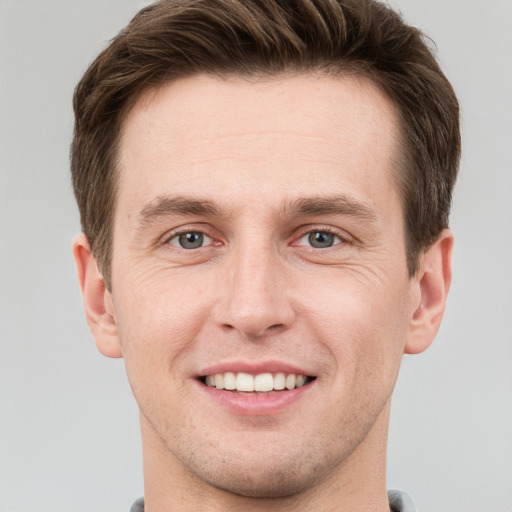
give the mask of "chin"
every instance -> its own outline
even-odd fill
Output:
[[[305,471],[301,471],[297,474],[297,469],[293,463],[290,467],[282,469],[274,467],[260,467],[258,474],[242,474],[238,472],[227,473],[223,472],[202,475],[203,480],[217,489],[237,495],[246,497],[266,499],[285,498],[301,493],[314,486],[317,481],[316,475]]]
[[[284,449],[286,446],[266,448],[259,443],[254,443],[252,450],[248,451],[242,448],[229,450],[220,455],[217,450],[217,458],[212,452],[208,458],[197,459],[189,454],[188,460],[182,460],[188,468],[189,472],[195,475],[199,480],[221,491],[245,497],[265,499],[286,498],[305,492],[317,485],[330,475],[339,463],[339,457],[335,450],[328,452],[316,443],[311,441],[310,446],[306,446]]]

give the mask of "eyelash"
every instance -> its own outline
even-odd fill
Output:
[[[300,242],[307,237],[309,237],[313,234],[318,234],[320,233],[329,235],[335,238],[334,242],[330,245],[326,247],[315,247],[310,244],[307,247],[314,250],[323,250],[338,246],[343,244],[348,243],[348,241],[345,236],[341,235],[340,231],[327,227],[318,226],[320,227],[309,227],[305,229],[292,245],[304,246],[298,242]]]
[[[164,237],[162,241],[162,245],[171,245],[179,250],[188,251],[195,250],[180,246],[178,242],[176,244],[172,243],[173,239],[178,241],[180,236],[191,234],[198,234],[210,240],[209,245],[213,242],[215,243],[215,239],[208,231],[204,226],[189,226],[186,228],[179,229],[168,234]],[[206,246],[202,245],[197,248],[203,248]]]
[[[295,238],[291,245],[296,246],[307,247],[312,250],[324,250],[344,244],[350,243],[346,236],[341,234],[338,230],[324,226],[308,226],[301,229],[299,236]],[[212,245],[220,245],[220,242],[215,243],[215,238],[202,226],[195,227],[191,226],[186,229],[181,229],[173,232],[164,238],[163,244],[171,245],[179,250],[187,251],[192,251],[196,249],[201,249]],[[306,237],[315,233],[323,233],[335,237],[334,243],[326,247],[316,247],[299,243]],[[207,238],[209,241],[206,245],[202,244],[198,247],[186,248],[180,245],[178,241],[181,236],[190,234],[197,234]],[[171,242],[176,239],[176,243]]]

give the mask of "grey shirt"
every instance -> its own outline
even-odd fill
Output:
[[[389,490],[388,493],[389,501],[392,512],[418,512],[414,505],[412,499],[405,493],[401,491],[395,490]],[[144,512],[144,498],[142,497],[135,501],[130,510],[130,512]]]

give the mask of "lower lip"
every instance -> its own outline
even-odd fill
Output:
[[[295,403],[302,397],[311,390],[317,380],[315,380],[303,386],[292,390],[287,390],[258,394],[251,394],[239,393],[235,391],[220,390],[206,385],[198,381],[196,381],[203,391],[210,399],[228,410],[229,412],[240,415],[252,416],[271,415],[281,412]]]

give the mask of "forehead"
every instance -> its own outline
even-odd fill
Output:
[[[278,197],[268,189],[302,197],[312,186],[320,193],[332,193],[333,179],[339,184],[340,192],[359,193],[372,197],[393,194],[392,168],[397,142],[397,114],[391,102],[373,83],[360,77],[342,77],[301,75],[264,79],[219,78],[207,76],[196,76],[180,80],[143,94],[129,113],[123,125],[120,149],[121,170],[118,205],[150,200],[161,193],[188,195],[195,193],[214,195],[220,200],[227,195],[251,196],[267,187],[267,200]]]

